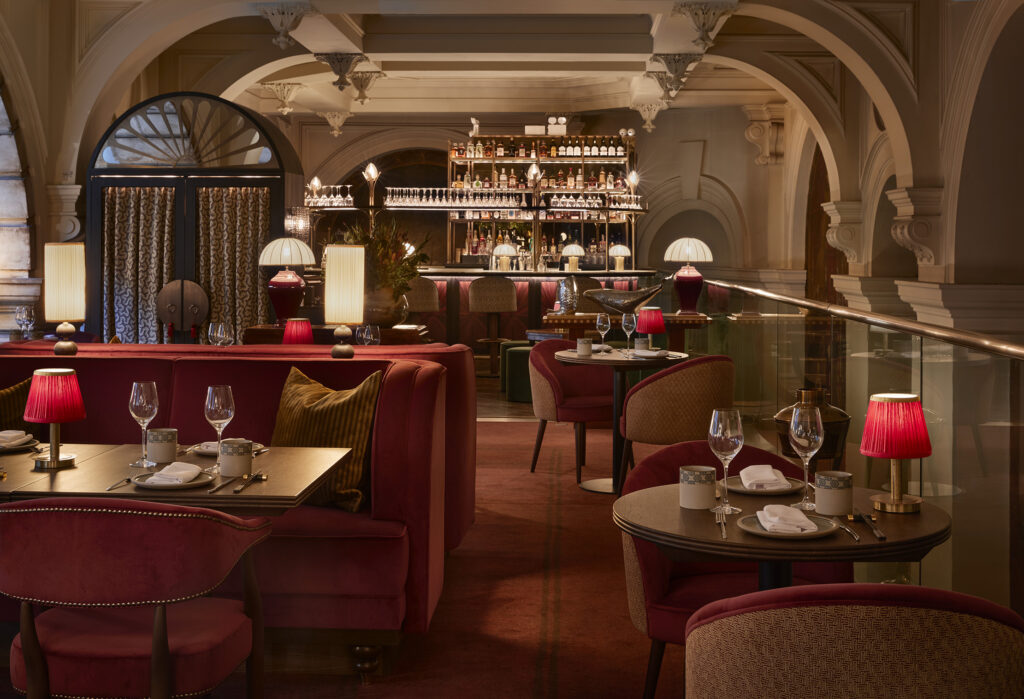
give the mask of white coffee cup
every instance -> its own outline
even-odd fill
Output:
[[[220,450],[220,471],[222,476],[229,477],[235,477],[249,475],[251,471],[253,444],[251,440],[239,438],[222,439]]]
[[[853,499],[852,473],[843,471],[820,471],[815,474],[815,511],[819,514],[832,516],[852,513]]]
[[[177,428],[152,428],[147,431],[147,460],[159,464],[171,463],[175,460],[177,449]]]
[[[711,509],[715,502],[715,484],[717,472],[715,467],[698,465],[680,466],[680,492],[679,497],[680,507],[690,509]]]
[[[577,341],[577,356],[592,356],[593,341],[589,338],[579,338]]]

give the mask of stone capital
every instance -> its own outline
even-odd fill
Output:
[[[891,277],[864,277],[848,275],[833,275],[832,280],[836,290],[845,297],[850,308],[863,311],[907,318],[916,318],[913,308],[900,297],[897,285],[898,279]]]
[[[826,233],[826,239],[829,244],[843,253],[850,265],[863,264],[863,235],[862,231],[863,217],[863,207],[861,201],[832,201],[821,203],[822,208],[830,218],[830,223]]]
[[[49,239],[56,241],[68,241],[77,236],[81,229],[81,223],[77,216],[76,206],[81,190],[81,185],[73,184],[53,184],[45,186],[49,203]]]
[[[744,133],[746,140],[757,146],[760,151],[754,162],[759,165],[777,164],[783,162],[784,150],[784,144],[785,104],[763,104],[761,105],[746,105],[742,107],[750,122]]]
[[[930,324],[993,335],[1020,343],[1024,340],[1024,285],[984,284],[957,284],[935,283],[912,280],[895,280],[900,298],[913,307],[918,321]]]
[[[661,111],[666,108],[665,102],[659,99],[650,101],[636,102],[631,103],[630,108],[638,112],[644,120],[643,128],[649,133],[656,128],[653,122],[657,115]]]
[[[885,192],[887,196],[896,208],[897,212],[893,220],[891,233],[893,238],[898,244],[914,253],[918,263],[919,279],[923,281],[940,282],[946,281],[944,252],[942,242],[941,210],[943,192],[942,188],[899,188]]]
[[[326,120],[331,128],[331,136],[338,137],[343,133],[341,128],[344,123],[352,114],[350,111],[341,111],[339,112],[325,112],[327,113],[318,112],[317,115]]]
[[[673,54],[653,54],[650,60],[661,63],[665,67],[665,71],[652,71],[647,74],[657,80],[663,91],[662,99],[668,100],[674,97],[682,87],[688,71],[692,65],[700,61],[703,57],[703,53],[677,53]]]
[[[675,3],[672,10],[672,16],[683,15],[689,17],[695,26],[698,35],[694,42],[699,47],[705,50],[714,45],[711,34],[722,19],[732,14],[738,8],[738,0],[680,0]]]

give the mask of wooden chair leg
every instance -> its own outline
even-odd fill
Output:
[[[619,478],[618,482],[613,484],[616,495],[621,495],[624,482],[628,473],[628,469],[634,461],[633,456],[632,441],[628,439],[624,440],[622,459],[619,471]]]
[[[576,476],[577,484],[581,483],[582,467],[585,460],[585,452],[586,432],[585,423],[581,422],[574,423],[575,433],[576,471]]]
[[[380,666],[381,658],[383,647],[375,645],[355,645],[350,648],[355,661],[354,666],[361,678],[361,684],[365,686],[370,684],[370,676],[376,672]]]
[[[665,648],[665,642],[656,639],[652,639],[643,697],[646,699],[654,699]]]
[[[23,656],[26,674],[27,694],[28,699],[44,699],[50,696],[48,681],[48,669],[37,634],[34,619],[34,611],[30,602],[22,601],[20,607],[20,631],[22,640]]]
[[[545,432],[547,420],[541,419],[539,421],[531,465],[530,471],[532,474],[535,470],[538,460],[541,446]]]

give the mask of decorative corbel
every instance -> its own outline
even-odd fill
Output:
[[[357,91],[356,100],[361,104],[365,104],[368,99],[367,91],[379,77],[386,77],[382,71],[376,70],[370,70],[368,71],[354,71],[348,76],[350,83],[354,86]]]
[[[653,54],[650,60],[662,63],[666,67],[666,72],[648,72],[647,74],[657,80],[663,91],[663,99],[667,100],[673,98],[681,89],[687,73],[691,65],[703,59],[703,53],[679,53],[677,54]]]
[[[635,102],[630,105],[630,108],[638,112],[644,120],[643,128],[649,133],[655,129],[653,122],[659,112],[666,108],[666,103],[661,100],[656,100],[652,101]]]
[[[283,51],[296,41],[289,36],[290,32],[296,29],[304,17],[309,14],[314,14],[315,10],[307,3],[280,3],[271,5],[263,5],[259,7],[260,12],[272,25],[279,34],[271,41]]]
[[[831,201],[820,204],[830,219],[830,223],[826,232],[826,239],[829,245],[843,253],[848,263],[852,265],[860,264],[862,260],[863,236],[862,238],[863,208],[861,201]]]
[[[338,78],[332,83],[341,91],[344,91],[348,86],[352,84],[351,77],[357,65],[368,60],[364,54],[360,53],[332,53],[326,54],[318,53],[313,55],[316,60],[327,63]]]
[[[751,122],[744,132],[745,139],[758,147],[760,152],[754,162],[759,165],[764,165],[782,163],[784,154],[784,139],[785,105],[781,104],[766,104],[762,105],[744,105],[742,108]]]
[[[897,211],[893,220],[891,232],[893,239],[901,246],[913,252],[919,265],[933,266],[944,264],[940,259],[941,251],[941,222],[942,188],[900,188],[885,192]]]
[[[286,115],[293,111],[291,101],[294,95],[304,86],[300,83],[270,82],[260,83],[263,87],[273,92],[275,96],[283,105],[276,110],[282,115]]]
[[[352,114],[350,111],[343,111],[339,112],[325,112],[327,113],[318,112],[317,115],[326,120],[331,127],[331,135],[338,138],[342,133],[341,127],[344,123]]]
[[[714,45],[711,35],[721,18],[731,15],[738,8],[738,0],[683,0],[675,3],[672,10],[672,16],[684,15],[690,18],[697,30],[698,36],[694,43],[700,48],[706,50]]]
[[[49,204],[52,240],[67,241],[78,235],[81,229],[81,222],[77,216],[76,205],[81,189],[81,185],[75,184],[57,184],[46,186]]]

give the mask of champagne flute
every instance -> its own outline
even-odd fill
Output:
[[[132,387],[129,403],[129,409],[132,416],[141,427],[142,435],[140,458],[129,466],[140,468],[147,468],[154,467],[156,463],[148,461],[147,446],[147,431],[148,425],[155,417],[158,411],[158,399],[156,383],[152,381],[135,381]]]
[[[217,460],[214,466],[207,471],[211,473],[219,473],[222,435],[224,429],[234,416],[234,405],[232,391],[230,385],[211,385],[208,389],[204,410],[206,419],[216,431],[218,440],[217,451]]]
[[[790,423],[789,434],[790,445],[802,459],[804,472],[804,493],[802,501],[790,505],[795,508],[808,511],[815,510],[815,504],[810,501],[809,464],[811,459],[821,447],[823,440],[823,428],[819,409],[812,405],[797,404],[794,408]]]
[[[598,313],[596,321],[596,329],[601,335],[601,342],[603,346],[605,343],[605,337],[611,327],[610,318],[607,313]]]
[[[740,508],[729,504],[728,500],[726,483],[728,476],[729,464],[740,451],[744,441],[741,418],[738,410],[732,409],[715,409],[713,413],[708,434],[708,442],[711,449],[723,464],[723,478],[721,490],[721,503],[712,509],[713,513],[734,514],[741,512]]]
[[[632,355],[629,349],[630,337],[636,327],[637,318],[635,313],[624,313],[622,317],[622,328],[626,335],[627,339],[626,356],[631,357]]]

